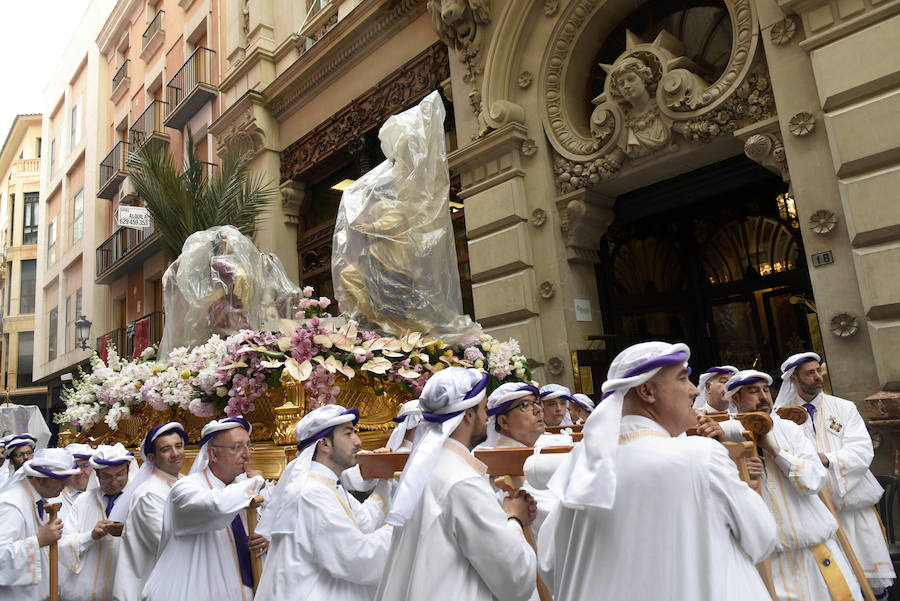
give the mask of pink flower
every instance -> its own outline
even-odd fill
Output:
[[[311,286],[308,286],[304,287],[302,292],[304,297],[308,299],[309,298],[311,298],[314,292],[314,288]]]
[[[189,410],[191,414],[200,417],[212,417],[214,414],[214,406],[210,403],[203,402],[199,399],[195,398],[189,403]]]
[[[328,307],[331,303],[331,300],[326,297],[320,297],[318,301],[318,304],[320,308],[324,309]]]

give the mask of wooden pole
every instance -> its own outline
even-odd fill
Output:
[[[259,495],[252,499],[248,509],[247,519],[248,527],[248,538],[253,536],[257,527],[258,518],[257,515],[257,508],[263,503],[264,498]],[[260,557],[256,552],[251,552],[251,561],[253,577],[253,588],[255,594],[260,580],[262,567]]]
[[[48,553],[49,557],[48,563],[49,575],[49,601],[59,601],[58,572],[58,551],[57,542],[54,542],[49,545],[49,549]],[[51,523],[57,519],[57,515],[61,507],[61,503],[45,504],[44,509],[48,517],[47,523]]]
[[[521,487],[521,482],[515,483],[510,475],[497,477],[494,481],[495,486],[511,495],[515,494]],[[538,573],[536,576],[536,585],[540,601],[553,601],[552,596],[548,588],[542,580]],[[533,549],[537,555],[536,541],[530,525],[523,525],[523,532],[526,540]]]
[[[862,567],[842,526],[835,509],[830,499],[823,488],[818,494],[819,497],[833,515],[837,523],[838,527],[836,537],[849,562],[854,573],[859,583],[861,590],[866,601],[875,601],[874,594],[867,580]]]

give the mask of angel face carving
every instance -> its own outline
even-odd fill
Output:
[[[629,103],[635,112],[642,113],[647,109],[651,101],[651,93],[647,86],[652,86],[655,94],[655,83],[652,70],[640,59],[630,56],[621,62],[610,75],[613,94],[622,98]]]

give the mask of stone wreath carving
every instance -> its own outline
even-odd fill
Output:
[[[447,46],[456,50],[460,59],[467,67],[462,79],[469,84],[478,77],[482,71],[480,56],[482,50],[484,34],[483,26],[491,22],[490,0],[429,0],[427,6],[432,16],[433,24],[438,36]]]

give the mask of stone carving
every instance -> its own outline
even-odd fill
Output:
[[[517,84],[519,88],[524,89],[528,88],[531,84],[533,80],[533,76],[531,72],[527,71],[523,71],[519,76],[517,80]]]
[[[521,151],[524,156],[529,157],[534,155],[537,150],[537,146],[535,140],[529,138],[523,141],[521,147]]]
[[[834,212],[826,209],[821,209],[814,212],[809,219],[809,227],[816,233],[822,235],[826,234],[834,230],[837,224],[837,218]]]
[[[546,222],[547,218],[547,214],[545,210],[540,208],[536,208],[532,213],[530,220],[529,220],[532,225],[536,227],[542,227]]]
[[[257,124],[253,108],[249,107],[243,114],[237,122],[231,124],[226,133],[217,139],[219,146],[219,153],[224,155],[225,149],[236,147],[244,153],[249,153],[255,157],[265,146],[265,131]]]
[[[302,181],[288,180],[281,183],[279,186],[282,198],[282,205],[286,224],[290,224],[299,225],[301,213],[304,209],[306,197],[306,182]]]
[[[614,217],[611,200],[584,190],[580,190],[556,198],[556,204],[560,217],[560,227],[567,249],[567,259],[579,262],[595,262],[599,259],[597,252],[601,246],[601,241]]]
[[[857,334],[859,330],[859,326],[858,319],[854,315],[844,312],[833,316],[830,322],[830,326],[832,334],[838,337],[851,337]]]
[[[791,117],[789,124],[789,130],[794,136],[802,137],[810,134],[815,128],[815,119],[814,115],[808,112],[800,112]]]
[[[544,6],[543,8],[545,16],[550,17],[556,14],[558,10],[559,6],[559,0],[544,0]]]
[[[558,377],[564,373],[564,364],[561,358],[553,356],[549,359],[547,365],[547,369],[550,374]]]
[[[781,21],[775,23],[770,30],[770,38],[774,44],[781,46],[787,44],[795,36],[798,26],[796,20],[789,16]]]
[[[489,0],[429,0],[427,6],[431,13],[434,26],[439,38],[449,47],[453,48],[458,52],[460,60],[466,65],[466,71],[463,77],[464,82],[471,83],[482,71],[480,57],[484,35],[483,26],[491,22],[491,13]]]
[[[442,43],[436,43],[400,68],[393,75],[365,93],[337,112],[330,118],[290,145],[281,154],[281,180],[304,179],[304,175],[323,159],[345,148],[363,133],[376,130],[388,117],[410,107],[436,88],[450,76],[447,49]]]
[[[556,287],[551,281],[545,281],[540,284],[539,289],[539,293],[541,297],[546,300],[550,299],[555,295]]]
[[[744,150],[746,156],[756,162],[779,173],[786,182],[789,178],[788,167],[783,142],[779,133],[758,133],[749,136],[745,141]]]

